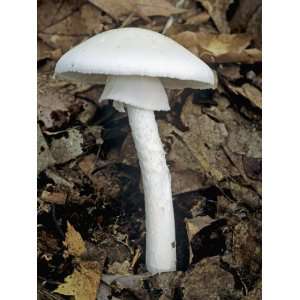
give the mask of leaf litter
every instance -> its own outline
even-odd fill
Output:
[[[143,1],[127,0],[115,2],[102,0],[82,1],[40,1],[38,3],[38,243],[38,291],[40,299],[68,299],[70,295],[76,299],[231,299],[252,300],[261,298],[261,110],[262,106],[261,87],[261,1],[185,1],[181,7],[176,7],[176,1]],[[55,80],[52,76],[55,63],[63,53],[76,44],[99,32],[122,26],[135,26],[162,32],[172,15],[172,20],[166,34],[200,57],[216,70],[219,85],[214,92],[188,90],[182,93],[170,93],[171,112],[157,114],[159,128],[172,178],[172,188],[178,231],[178,252],[181,256],[178,271],[153,276],[145,271],[145,231],[143,197],[139,169],[126,114],[115,111],[110,102],[97,103],[103,87],[82,85]]]

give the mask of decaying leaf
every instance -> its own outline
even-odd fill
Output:
[[[183,300],[204,299],[208,300],[229,299],[236,299],[233,297],[235,292],[234,289],[235,283],[233,275],[220,267],[219,258],[217,257],[213,257],[204,259],[195,265],[195,267],[190,271],[186,273],[183,282],[184,291],[183,292],[184,295]]]
[[[111,265],[108,266],[108,273],[111,274],[128,275],[130,270],[130,262],[126,260],[125,261],[121,263],[119,262],[115,262]]]
[[[237,64],[234,64],[230,65],[220,65],[219,69],[218,67],[218,72],[227,79],[231,81],[237,80],[241,78],[242,78],[242,76],[240,72],[240,66]]]
[[[67,248],[67,250],[69,254],[74,256],[79,257],[85,253],[87,251],[86,248],[85,244],[79,232],[77,232],[73,226],[68,222],[67,223],[67,228],[66,237],[64,243],[64,244]]]
[[[252,1],[246,0],[240,0],[236,11],[231,21],[230,22],[230,26],[232,30],[236,32],[240,32],[245,31],[245,30],[250,19],[253,15],[258,9],[261,5],[262,1],[260,0],[250,0]]]
[[[205,9],[206,9],[213,20],[219,32],[224,33],[230,33],[230,29],[226,18],[226,14],[229,7],[233,0],[196,0],[198,1],[202,4]]]
[[[46,202],[48,203],[60,205],[64,205],[66,201],[68,196],[66,192],[62,191],[54,192],[56,191],[51,192],[47,191],[43,191],[41,195],[41,199]]]
[[[101,272],[100,271],[100,263],[96,261],[81,261],[76,268],[73,273],[65,278],[65,283],[59,285],[57,289],[54,292],[64,295],[70,296],[74,296],[75,300],[95,300],[96,298],[98,288],[100,281]]]
[[[257,107],[262,108],[262,94],[260,90],[254,86],[248,83],[244,83],[241,87],[238,87],[231,84],[228,84],[228,86],[234,93],[239,94],[243,96],[249,100],[253,104]]]
[[[122,0],[118,1],[104,0],[88,0],[93,4],[110,15],[116,20],[118,20],[122,17],[127,16],[134,12],[138,15],[139,14],[145,17],[154,16],[169,16],[180,13],[184,12],[184,10],[174,6],[169,2],[165,0],[125,0],[127,1]]]
[[[54,85],[55,81],[49,75],[38,74],[38,119],[42,122],[44,129],[50,130],[57,129],[67,124],[72,116],[79,112],[80,108],[80,104],[75,101],[75,97],[62,88]]]
[[[251,42],[251,36],[247,34],[212,34],[205,32],[196,32],[186,31],[171,37],[208,63],[230,63],[234,62],[247,63],[251,64],[256,62],[261,61],[261,51],[255,48],[247,48]]]
[[[118,178],[114,174],[114,170],[108,166],[103,169],[104,165],[97,170],[97,159],[95,154],[91,154],[84,157],[79,163],[79,167],[82,171],[92,182],[96,191],[103,197],[108,196],[112,199],[118,197],[121,191],[121,185]]]
[[[66,131],[66,137],[64,136],[55,140],[54,138],[51,144],[51,152],[53,155],[57,163],[64,163],[79,156],[80,155],[84,152],[83,147],[84,140],[82,134],[79,130],[75,128],[72,128]]]
[[[64,52],[68,50],[73,46],[80,43],[82,41],[95,34],[103,31],[103,23],[107,17],[103,16],[99,10],[92,5],[88,3],[86,3],[77,10],[73,11],[63,19],[49,26],[38,32],[38,36],[49,45],[54,48],[59,48]]]
[[[188,237],[189,243],[189,248],[190,254],[189,258],[190,262],[191,263],[193,259],[193,254],[191,246],[191,242],[193,238],[200,230],[209,225],[214,221],[211,217],[207,216],[197,216],[197,217],[190,219],[185,219],[185,223]]]
[[[38,3],[38,10],[37,21],[38,31],[41,31],[54,24],[58,23],[59,21],[64,19],[75,11],[79,9],[79,7],[83,4],[85,0],[67,1],[55,1],[43,0],[39,0]]]
[[[37,169],[38,173],[39,173],[55,163],[55,161],[49,149],[49,147],[44,137],[39,125],[38,124],[37,131]]]

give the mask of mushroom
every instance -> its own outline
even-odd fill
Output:
[[[70,50],[61,57],[56,66],[55,74],[64,79],[77,80],[89,83],[105,84],[105,88],[99,101],[106,99],[114,100],[114,107],[122,111],[126,108],[134,142],[141,170],[145,201],[146,235],[146,266],[148,271],[152,273],[176,271],[176,251],[174,215],[171,186],[171,178],[155,118],[154,111],[170,111],[167,95],[164,88],[175,89],[189,88],[200,89],[214,88],[215,78],[213,71],[202,61],[183,47],[171,39],[154,31],[137,28],[122,28],[107,31],[96,35]]]

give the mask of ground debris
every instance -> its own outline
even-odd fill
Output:
[[[196,0],[198,1],[202,4],[205,9],[206,9],[213,20],[219,32],[224,33],[230,33],[230,28],[227,21],[226,14],[230,4],[232,4],[233,0]]]
[[[176,14],[184,12],[184,10],[175,7],[169,2],[165,0],[147,0],[149,1],[141,0],[114,1],[104,0],[88,0],[92,3],[111,16],[116,20],[118,20],[122,17],[127,16],[134,12],[136,15],[140,15],[145,17],[156,16],[163,16],[167,17]]]
[[[186,273],[183,279],[182,286],[184,290],[183,291],[184,297],[182,298],[186,300],[201,299],[213,300],[224,299],[236,299],[234,295],[239,294],[234,290],[235,283],[233,275],[220,267],[219,257],[212,257],[204,259],[200,262],[194,266],[194,268]]]
[[[195,54],[208,63],[245,63],[250,64],[261,61],[261,50],[254,48],[249,48],[252,38],[249,34],[215,34],[204,32],[197,32],[185,31],[171,37],[180,44],[181,44]]]
[[[37,133],[37,169],[38,173],[39,173],[55,163],[55,161],[52,155],[48,145],[44,137],[39,125],[38,124]]]

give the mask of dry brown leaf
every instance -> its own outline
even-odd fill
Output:
[[[165,0],[120,0],[116,1],[106,0],[88,0],[93,4],[101,9],[118,21],[122,17],[129,15],[135,11],[136,13],[146,17],[153,16],[166,16],[166,17],[184,12],[185,10],[178,8],[174,6],[169,2]]]
[[[71,95],[64,90],[54,86],[52,86],[53,80],[50,76],[38,74],[38,119],[42,122],[44,127],[49,130],[55,129],[59,128],[69,122],[72,115],[79,111],[80,107],[75,101],[75,97]]]
[[[208,22],[209,18],[210,18],[208,13],[207,12],[203,12],[199,14],[199,13],[196,14],[185,18],[186,20],[185,25],[198,25],[203,24],[207,22]]]
[[[95,34],[103,31],[103,24],[106,20],[107,17],[103,16],[99,10],[91,4],[87,3],[87,4],[81,6],[80,9],[75,11],[60,21],[38,32],[38,36],[49,45],[54,48],[60,48],[64,52],[68,50],[75,45]]]
[[[106,167],[103,171],[103,164],[98,171],[92,172],[97,168],[96,155],[92,154],[83,157],[83,158],[79,163],[79,167],[82,171],[92,182],[94,187],[97,192],[102,197],[108,197],[112,199],[118,197],[121,191],[121,185],[118,177],[114,175],[113,168]]]
[[[81,261],[73,273],[65,278],[65,283],[59,285],[57,289],[54,292],[64,295],[70,296],[74,296],[75,300],[95,300],[96,298],[98,288],[100,281],[101,274],[100,269],[100,263],[96,261]]]
[[[231,21],[230,22],[230,26],[233,31],[238,32],[242,32],[246,30],[249,21],[253,15],[261,5],[262,1],[260,0],[250,0],[252,1],[246,0],[240,0],[236,11]]]
[[[205,227],[209,225],[214,221],[211,217],[207,216],[197,216],[197,217],[190,219],[186,219],[184,220],[185,222],[187,232],[189,243],[189,253],[190,251],[189,259],[190,263],[192,262],[193,258],[193,254],[191,246],[191,242],[194,236],[201,230]]]
[[[49,149],[49,147],[43,135],[39,125],[38,124],[37,133],[37,157],[38,155],[37,162],[37,169],[38,173],[39,173],[55,163],[55,161]]]
[[[84,147],[84,137],[82,132],[78,129],[74,128],[70,128],[70,129],[65,131],[66,135],[67,136],[62,136],[61,138],[57,138],[53,139],[51,145],[50,150],[53,156],[58,164],[64,163],[76,158],[84,152],[83,145]]]
[[[236,94],[239,94],[250,100],[250,102],[261,109],[262,107],[262,94],[260,90],[254,86],[248,83],[244,83],[241,87],[234,86],[230,84],[226,85]]]
[[[227,299],[236,299],[233,294],[234,293],[235,281],[233,275],[221,268],[219,261],[219,257],[215,256],[216,257],[205,258],[195,265],[193,269],[185,273],[182,283],[183,288],[184,286],[183,295],[183,300],[202,299],[208,300]]]
[[[226,14],[229,7],[233,0],[196,0],[199,1],[208,12],[215,24],[220,33],[230,33],[230,29],[226,18]]]
[[[67,199],[67,193],[63,191],[55,192],[43,191],[41,195],[41,199],[46,202],[49,203],[60,205],[64,205]]]
[[[262,7],[260,6],[255,12],[249,21],[247,28],[247,33],[251,34],[253,37],[254,42],[256,47],[260,49],[262,48]]]
[[[75,11],[79,9],[79,8],[84,2],[84,0],[68,1],[58,1],[40,0],[38,4],[38,10],[37,19],[38,31],[44,30],[46,28],[64,19]]]
[[[84,242],[79,232],[77,232],[73,226],[68,222],[67,223],[67,228],[66,237],[64,243],[64,244],[67,248],[67,250],[69,254],[74,256],[79,257],[85,253],[86,253],[87,250]]]
[[[229,80],[232,81],[234,81],[238,79],[242,78],[242,76],[240,72],[240,66],[236,64],[232,65],[220,65],[218,69],[218,72],[223,76]]]
[[[125,261],[121,263],[116,261],[112,264],[108,266],[108,273],[110,274],[127,275],[129,274],[130,266],[131,265],[129,261],[125,260]]]
[[[261,51],[257,49],[247,49],[251,42],[251,36],[247,34],[213,34],[202,32],[195,33],[190,31],[186,31],[171,37],[208,63],[227,63],[232,62],[253,63],[261,60]]]

